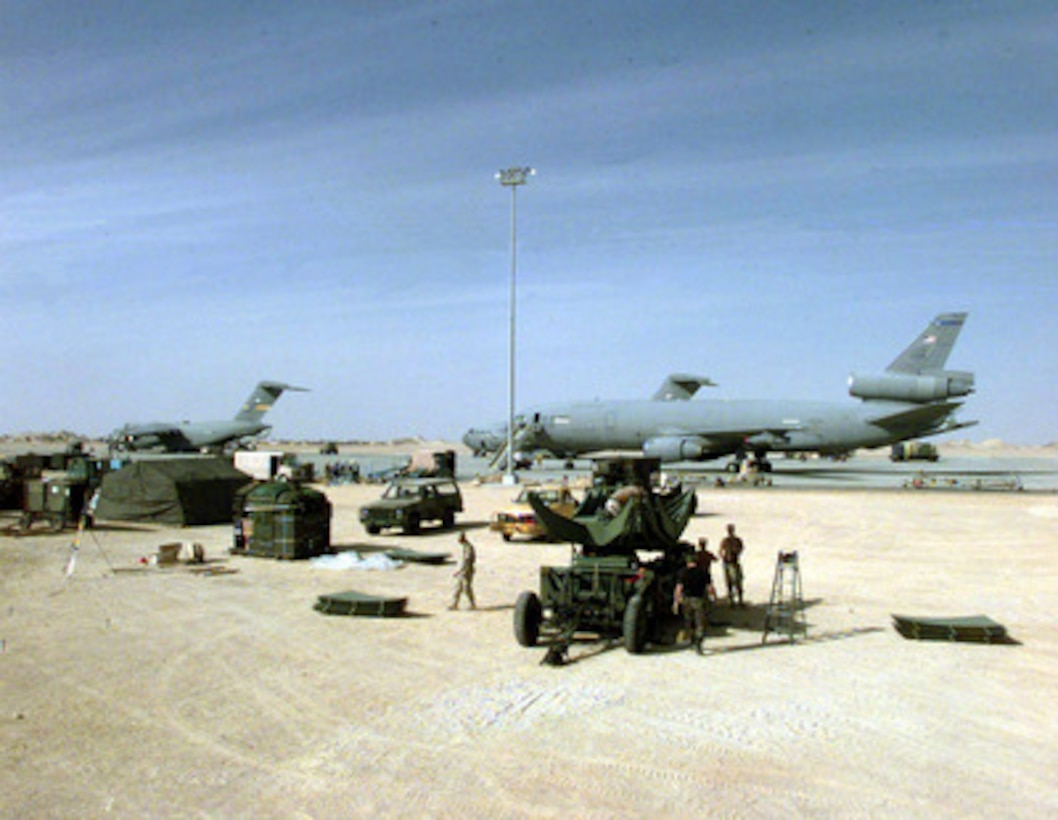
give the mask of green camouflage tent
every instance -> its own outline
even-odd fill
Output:
[[[229,461],[218,458],[180,458],[176,459],[148,459],[132,462],[104,476],[95,513],[96,519],[134,521],[180,525],[200,525],[224,523],[233,521],[233,505],[236,492],[251,481],[250,477],[234,468]]]

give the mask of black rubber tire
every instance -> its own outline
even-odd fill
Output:
[[[413,514],[410,514],[404,525],[403,530],[405,534],[413,535],[419,533],[420,527],[420,520],[418,514]]]
[[[648,617],[646,602],[642,594],[635,594],[628,602],[625,609],[623,620],[623,639],[626,650],[632,654],[637,654],[642,652],[646,644]]]
[[[382,529],[377,525],[371,524],[366,526],[366,531],[371,535],[376,535],[380,533]]]
[[[453,529],[455,525],[455,513],[450,510],[443,511],[442,520],[442,527],[447,530]]]
[[[514,632],[517,642],[524,647],[533,647],[538,643],[542,618],[542,608],[540,600],[536,593],[529,591],[525,591],[519,595],[514,610]]]

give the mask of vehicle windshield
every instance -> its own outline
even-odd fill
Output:
[[[393,483],[388,486],[383,495],[383,499],[392,499],[413,498],[418,496],[418,492],[416,488],[397,483]]]
[[[529,504],[528,493],[535,493],[545,504],[550,505],[566,500],[569,495],[569,491],[555,488],[523,488],[515,500],[515,503]]]

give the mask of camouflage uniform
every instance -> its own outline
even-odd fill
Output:
[[[453,610],[457,609],[461,596],[465,594],[471,609],[476,609],[476,605],[472,585],[475,571],[476,555],[475,549],[463,533],[458,539],[462,546],[462,559],[459,567],[454,574],[456,581],[453,594],[453,599],[449,609]]]
[[[687,565],[678,573],[675,594],[675,603],[682,609],[686,629],[692,636],[692,642],[696,650],[701,653],[701,644],[705,636],[707,621],[708,575],[693,555],[688,558]]]
[[[728,535],[722,540],[720,547],[720,556],[723,562],[724,571],[729,603],[733,606],[743,606],[743,575],[740,561],[744,546],[743,542],[735,533],[735,527],[732,523],[727,526]]]

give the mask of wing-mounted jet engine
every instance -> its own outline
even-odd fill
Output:
[[[673,462],[703,459],[711,448],[710,441],[700,436],[688,435],[690,436],[662,436],[649,439],[643,443],[643,452],[644,456],[656,458],[666,463]]]

